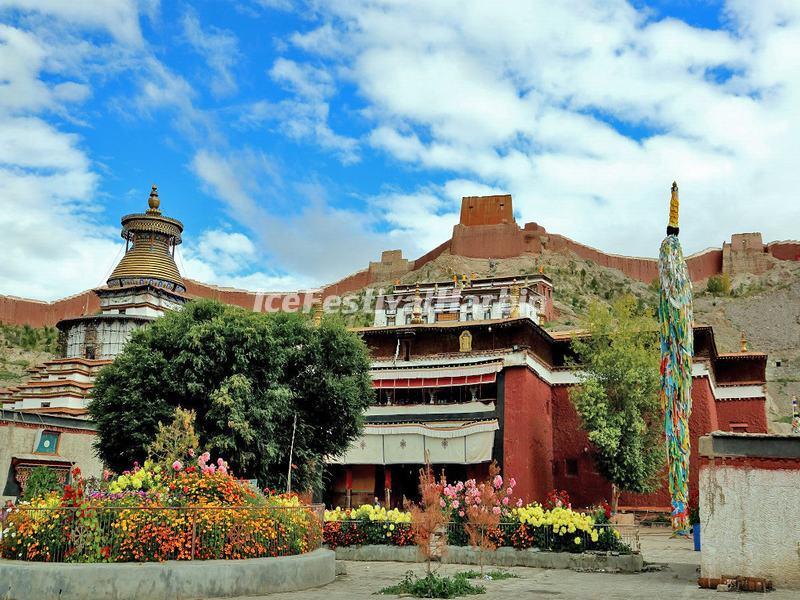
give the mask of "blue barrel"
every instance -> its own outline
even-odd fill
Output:
[[[701,551],[701,527],[699,523],[692,525],[693,539],[694,547],[694,551]]]

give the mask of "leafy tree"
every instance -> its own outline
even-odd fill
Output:
[[[46,494],[52,491],[60,491],[62,486],[55,471],[45,466],[37,466],[30,471],[24,494],[22,495],[21,500],[25,501],[29,501],[35,498]]]
[[[613,484],[612,507],[615,513],[620,490],[641,493],[652,491],[659,485],[659,476],[665,465],[663,424],[659,398],[660,383],[659,372],[660,353],[656,333],[658,324],[650,314],[637,312],[635,300],[628,295],[615,300],[610,307],[594,304],[590,307],[584,325],[590,336],[575,339],[572,345],[582,372],[582,382],[569,392],[595,451],[595,458],[599,471]]]
[[[147,449],[148,456],[164,467],[169,468],[176,461],[185,461],[190,452],[199,452],[199,439],[195,431],[194,426],[197,414],[193,411],[176,408],[172,422],[166,425],[159,422],[154,439]]]
[[[283,489],[289,468],[289,451],[296,414],[293,481],[297,490],[319,485],[324,456],[340,454],[359,433],[363,423],[363,412],[373,399],[367,349],[357,336],[335,321],[326,319],[316,328],[306,314],[257,313],[211,301],[196,301],[188,303],[183,309],[160,318],[149,327],[135,332],[122,353],[97,376],[89,409],[98,427],[97,450],[110,467],[119,471],[144,458],[157,433],[159,422],[170,422],[177,407],[196,411],[195,429],[202,447],[226,458],[236,475],[258,479],[260,484]]]
[[[729,276],[726,272],[718,276],[710,276],[707,283],[707,291],[711,294],[716,296],[723,295],[730,295],[731,291],[731,281]]]

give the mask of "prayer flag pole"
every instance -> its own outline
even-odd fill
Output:
[[[678,237],[679,232],[678,219],[679,202],[677,184],[673,182],[671,190],[670,215],[666,238],[661,243],[658,265],[660,289],[658,312],[660,327],[659,334],[661,353],[661,400],[665,416],[665,432],[669,471],[669,489],[671,497],[673,532],[687,535],[689,528],[688,509],[688,482],[690,450],[689,420],[691,412],[693,337],[692,288],[687,266]]]

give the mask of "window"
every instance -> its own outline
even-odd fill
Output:
[[[387,326],[391,326],[395,325],[396,321],[396,319],[395,315],[387,315],[386,320],[386,322]]]
[[[565,475],[571,477],[577,477],[579,473],[578,463],[577,459],[565,459]]]
[[[464,320],[467,321],[472,321],[473,319],[473,315],[472,310],[470,307],[464,314]]]
[[[44,401],[40,403],[40,407],[43,408],[49,408],[51,405],[52,404],[48,401],[44,402]]]
[[[92,345],[87,345],[85,348],[85,358],[90,359],[95,359],[95,347]]]
[[[40,434],[39,439],[37,443],[35,452],[42,454],[56,454],[60,437],[60,433],[58,432],[43,430]]]
[[[748,431],[748,424],[746,423],[731,423],[730,427],[732,432],[745,433]]]
[[[401,355],[403,361],[409,361],[410,357],[411,341],[409,340],[402,340],[401,343],[400,355]]]
[[[405,316],[405,324],[411,324],[411,323],[413,316],[411,312],[407,312]]]
[[[484,319],[489,321],[492,317],[492,308],[491,304],[485,306],[484,311]]]
[[[126,314],[126,308],[120,308],[118,311],[119,314]]]

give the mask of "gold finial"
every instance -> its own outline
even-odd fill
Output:
[[[669,223],[668,228],[676,230],[672,233],[676,234],[679,227],[679,199],[677,183],[673,181],[671,189],[671,194],[669,218]]]
[[[540,265],[539,268],[539,272],[540,274],[544,274],[544,265]]]
[[[510,296],[511,306],[509,314],[509,318],[518,318],[520,315],[519,307],[520,299],[520,287],[515,277],[510,288]]]
[[[743,353],[748,351],[746,334],[743,330],[741,333],[741,352],[744,352]]]
[[[323,305],[321,298],[316,300],[315,300],[312,306],[312,314],[313,324],[318,327],[321,325],[323,318],[324,314],[324,310]]]
[[[149,208],[147,212],[150,213],[160,213],[159,207],[160,205],[160,198],[159,198],[156,184],[153,184],[152,186],[150,195],[148,199],[148,204]]]
[[[411,324],[423,324],[422,313],[422,305],[420,291],[418,282],[415,287],[415,291],[414,304],[412,310],[412,315]]]

